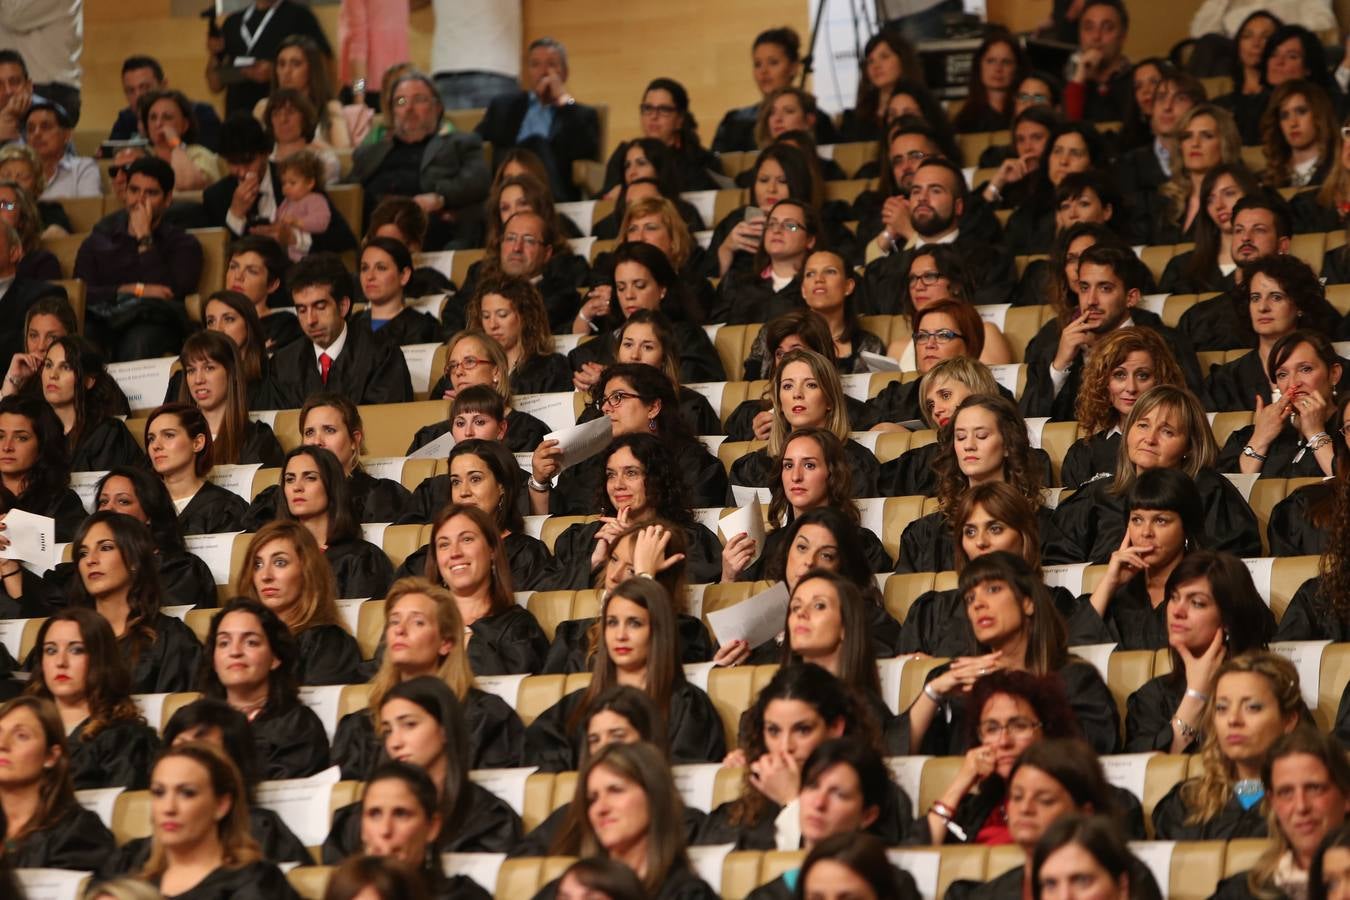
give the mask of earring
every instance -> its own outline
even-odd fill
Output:
[[[657,428],[654,417],[648,419],[648,424],[649,430],[654,433],[657,431]]]

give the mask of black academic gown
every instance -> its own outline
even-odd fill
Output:
[[[511,768],[523,765],[523,747],[525,728],[516,712],[498,696],[472,687],[463,705],[470,749],[470,769]],[[358,710],[343,717],[338,724],[332,743],[332,761],[341,768],[343,779],[365,781],[381,759],[382,748],[368,710]]]
[[[1119,743],[1119,722],[1116,705],[1108,688],[1095,667],[1079,658],[1070,656],[1063,666],[1054,674],[1060,679],[1085,739],[1098,754],[1114,753]],[[964,702],[945,702],[925,733],[917,752],[926,755],[962,755],[970,748],[967,742],[966,711]],[[902,747],[909,742],[909,715],[907,711],[899,717],[896,732]],[[945,673],[950,664],[945,664],[930,671],[926,682]]]
[[[243,530],[248,503],[235,493],[208,481],[204,483],[178,516],[179,531],[184,535],[211,534]]]
[[[563,674],[590,671],[592,662],[588,655],[590,649],[588,637],[595,618],[586,618],[565,621],[558,624],[541,674]],[[713,658],[713,643],[701,619],[681,613],[677,617],[681,664],[705,662]]]
[[[277,712],[267,708],[250,723],[261,771],[261,778],[265,780],[305,778],[329,767],[329,749],[327,735],[319,718],[309,707],[298,702],[287,710]]]
[[[453,834],[442,833],[441,851],[460,853],[508,853],[521,837],[522,825],[520,818],[507,803],[469,780],[465,785],[466,798],[459,821],[452,823]],[[329,834],[322,847],[322,858],[325,865],[336,865],[360,850],[361,803],[357,802],[343,807],[335,812]]]
[[[1173,257],[1169,260],[1158,283],[1158,293],[1175,294],[1194,294],[1229,291],[1234,287],[1236,270],[1227,274],[1223,273],[1215,263],[1208,270],[1200,274],[1191,273],[1190,268],[1195,257],[1195,250],[1188,250]]]
[[[1186,824],[1188,810],[1183,801],[1181,793],[1186,781],[1175,785],[1156,805],[1152,814],[1156,840],[1230,840],[1240,838],[1262,838],[1268,836],[1267,822],[1260,803],[1248,810],[1244,810],[1235,795],[1231,795],[1223,808],[1211,819],[1195,824]]]
[[[313,865],[313,859],[306,848],[275,812],[255,804],[249,804],[250,833],[259,844],[265,860],[274,864],[291,863],[302,865]],[[116,854],[100,869],[103,877],[112,877],[141,871],[148,860],[152,845],[151,837],[131,839],[118,848]]]
[[[271,900],[301,900],[277,865],[260,860],[235,868],[219,867],[190,890],[176,895],[165,895],[165,900],[253,900],[263,896]],[[158,878],[151,881],[158,887]]]
[[[1118,430],[1099,432],[1088,437],[1076,440],[1069,448],[1062,463],[1060,480],[1065,488],[1077,489],[1102,474],[1112,475],[1115,471],[1118,458],[1121,434]]]
[[[406,402],[414,399],[410,376],[401,349],[392,343],[378,340],[368,332],[353,328],[348,331],[342,352],[332,364],[326,385],[320,377],[318,352],[309,340],[298,341],[278,351],[273,358],[268,380],[263,392],[265,408],[284,409],[299,408],[310,395],[323,391],[342,393],[358,405]]]
[[[870,498],[878,495],[878,481],[880,466],[874,454],[851,438],[844,442],[845,458],[852,474],[853,498]],[[773,463],[766,448],[760,448],[737,459],[731,466],[729,477],[730,484],[751,487],[770,487]],[[726,494],[726,505],[736,506],[735,497],[728,486]]]
[[[244,426],[244,439],[237,462],[241,465],[250,465],[257,464],[270,468],[277,468],[283,466],[285,455],[279,441],[269,426],[263,422],[250,419]]]
[[[558,353],[550,353],[542,356],[532,356],[522,360],[510,373],[510,384],[513,395],[562,392],[573,390],[571,369],[566,357]]]
[[[679,379],[682,384],[725,381],[727,377],[719,355],[704,329],[687,321],[677,320],[671,323],[679,361]],[[606,367],[614,362],[617,338],[617,332],[579,345],[568,353],[567,360],[572,371],[580,371],[586,363],[596,363]],[[567,386],[556,390],[572,390],[570,371]]]
[[[1106,563],[1123,538],[1126,513],[1123,497],[1110,493],[1115,480],[1112,476],[1092,482],[1061,502],[1053,515],[1060,539],[1066,542],[1061,551],[1072,561]],[[1222,550],[1240,557],[1258,557],[1262,555],[1259,525],[1251,508],[1228,479],[1207,468],[1198,473],[1195,482],[1205,508],[1205,534],[1212,549]]]
[[[291,344],[305,337],[296,315],[286,312],[274,312],[261,318],[265,339],[270,353],[274,353]]]
[[[934,463],[940,451],[940,444],[933,442],[904,452],[899,457],[880,465],[878,489],[881,496],[889,497],[912,496],[936,496],[938,489],[938,478]],[[1039,470],[1043,484],[1050,485],[1054,482],[1051,460],[1047,452],[1039,448],[1030,448],[1029,457]]]
[[[347,322],[354,330],[362,330],[380,340],[389,342],[398,347],[409,345],[431,343],[439,343],[442,337],[440,321],[429,313],[410,307],[405,306],[394,318],[387,320],[377,331],[373,328],[371,311],[367,309],[352,315]]]
[[[1325,253],[1320,274],[1328,285],[1350,283],[1350,251],[1343,245]],[[1345,329],[1344,322],[1338,330],[1337,337],[1343,337]]]
[[[1286,424],[1266,450],[1266,458],[1259,473],[1259,478],[1298,478],[1321,477],[1325,475],[1317,461],[1316,454],[1306,448],[1305,440],[1293,427]],[[1242,450],[1249,443],[1254,432],[1254,425],[1249,425],[1232,432],[1221,450],[1215,468],[1222,472],[1233,473],[1241,472],[1240,462],[1243,457]],[[1332,433],[1336,431],[1335,424],[1329,423],[1326,431]]]
[[[591,558],[595,545],[596,535],[604,524],[599,520],[587,523],[578,523],[568,526],[554,541],[554,555],[558,566],[557,589],[583,590],[594,586],[597,572],[592,568]],[[684,528],[687,545],[686,556],[686,569],[690,583],[705,584],[717,581],[721,571],[721,544],[716,536],[706,527],[699,523],[694,523]]]
[[[721,462],[699,441],[693,440],[673,445],[667,444],[675,459],[677,469],[683,473],[689,508],[722,507],[728,495],[727,476]],[[555,515],[587,515],[594,512],[603,482],[605,451],[563,471],[550,495],[550,514]]]
[[[801,294],[802,286],[800,273],[795,276],[781,288],[774,289],[772,277],[764,277],[761,273],[732,268],[719,280],[715,304],[708,314],[709,322],[722,322],[728,325],[766,323],[784,314],[807,308]]]
[[[669,700],[666,719],[667,750],[673,764],[720,762],[726,754],[725,737],[719,716],[707,694],[681,677],[673,687]],[[579,768],[586,738],[584,720],[577,729],[568,726],[584,697],[586,689],[573,691],[536,718],[525,730],[525,764],[539,766],[542,771],[573,771]]]
[[[394,522],[406,509],[412,494],[402,484],[391,479],[374,477],[357,467],[348,478],[349,495],[354,515],[361,524]],[[253,498],[244,517],[243,530],[254,531],[276,518],[282,495],[279,485],[273,485],[263,489]]]
[[[997,304],[1009,302],[1014,295],[1017,279],[1014,254],[1001,243],[994,243],[998,238],[981,237],[971,232],[976,222],[963,220],[953,245],[970,268],[976,288],[974,303],[979,304]],[[914,250],[910,247],[880,258],[867,265],[855,301],[855,308],[863,315],[901,314],[900,303]]]
[[[133,642],[139,649],[133,658],[133,643],[124,636],[117,641],[124,657],[130,667],[132,676],[132,693],[165,693],[189,691],[195,686],[199,660],[202,648],[194,632],[179,619],[159,612],[151,623],[157,637],[147,645],[142,641]]]
[[[1211,369],[1205,380],[1205,392],[1210,409],[1217,412],[1236,411],[1252,411],[1255,407],[1255,398],[1259,395],[1265,404],[1271,402],[1271,390],[1264,364],[1258,351],[1252,351],[1236,359]]]
[[[1313,508],[1330,502],[1334,503],[1335,481],[1305,485],[1290,493],[1273,508],[1268,524],[1267,535],[1271,556],[1323,555],[1329,534],[1325,527],[1320,527],[1313,517]],[[1333,504],[1327,510],[1335,509]]]
[[[1174,672],[1152,678],[1129,696],[1127,700],[1126,724],[1124,753],[1160,752],[1169,754],[1174,737],[1172,721],[1183,698],[1186,687],[1184,679],[1173,679]],[[1195,739],[1181,752],[1193,753],[1199,750],[1201,740]]]
[[[1273,641],[1287,641],[1331,640],[1337,642],[1350,641],[1350,625],[1339,617],[1321,591],[1321,575],[1306,580],[1296,592],[1281,618]]]
[[[148,463],[146,455],[137,444],[124,423],[118,419],[109,417],[87,427],[72,452],[71,472],[90,472],[105,471],[118,466],[146,467]]]
[[[731,824],[730,814],[735,801],[728,801],[709,812],[693,843],[700,845],[734,843],[737,850],[776,850],[774,820],[783,808],[767,798],[763,798],[759,816],[751,823]],[[888,781],[878,820],[867,830],[879,838],[888,846],[927,844],[929,839],[926,821],[915,819],[911,799],[902,788]]]
[[[473,672],[478,676],[519,674],[535,674],[541,671],[548,649],[548,640],[537,620],[523,607],[513,605],[503,611],[480,618],[471,625],[472,636],[468,643],[468,657]]]
[[[692,867],[688,867],[678,864],[666,873],[657,889],[650,896],[651,900],[719,900],[719,895],[705,882],[699,877]],[[560,877],[548,883],[535,894],[532,900],[556,900],[562,879]]]
[[[307,685],[355,684],[363,680],[360,672],[362,660],[360,648],[355,639],[341,626],[334,624],[322,624],[309,627],[296,635],[300,650],[301,668],[301,683]]]
[[[703,395],[687,387],[681,386],[678,392],[679,411],[690,432],[697,435],[717,435],[723,432],[720,418]],[[576,421],[580,424],[600,418],[603,414],[593,405],[587,405]]]
[[[51,824],[28,834],[19,840],[5,843],[5,860],[8,866],[15,869],[32,868],[55,868],[96,872],[116,849],[114,838],[97,814],[75,804]]]
[[[1177,330],[1186,336],[1195,351],[1224,351],[1254,348],[1257,344],[1257,338],[1251,327],[1248,296],[1241,287],[1235,286],[1229,291],[1198,302],[1183,312],[1177,324]]]
[[[795,900],[796,894],[793,887],[788,884],[789,873],[784,873],[773,880],[758,887],[746,896],[746,900]],[[907,872],[892,865],[892,874],[900,891],[894,895],[895,900],[920,900],[921,895],[913,877]],[[800,875],[800,869],[794,869],[792,877],[795,884]]]
[[[77,790],[111,787],[123,787],[130,790],[142,790],[148,787],[151,766],[160,748],[157,732],[139,720],[120,720],[108,724],[91,738],[85,740],[85,732],[89,722],[86,718],[67,738],[72,779]]]
[[[338,542],[330,542],[323,551],[334,574],[339,599],[382,598],[393,581],[393,567],[388,557],[381,548],[359,537]]]
[[[954,567],[954,539],[952,526],[940,510],[923,516],[907,525],[901,535],[900,551],[894,571],[902,573],[951,571]],[[1043,506],[1037,512],[1041,541],[1042,562],[1048,566],[1076,561],[1071,554],[1072,544],[1061,535],[1055,519],[1055,511]]]
[[[190,552],[161,549],[156,558],[159,566],[159,575],[165,605],[183,605],[190,604],[199,609],[209,609],[216,608],[218,601],[214,577],[205,562]],[[72,569],[72,575],[79,576]]]
[[[918,597],[910,607],[901,628],[894,656],[922,652],[934,657],[947,657],[952,658],[977,655],[980,651],[969,622],[964,600],[956,589],[928,591]],[[1066,588],[1055,586],[1049,589],[1056,608],[1066,620],[1080,602]]]

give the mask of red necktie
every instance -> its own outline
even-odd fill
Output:
[[[318,358],[320,366],[321,381],[326,385],[328,382],[330,372],[333,361],[331,357],[326,353],[321,353]]]

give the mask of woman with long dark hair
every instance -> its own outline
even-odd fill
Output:
[[[301,336],[297,318],[288,312],[261,317],[258,308],[241,289],[266,291],[268,270],[258,254],[266,250],[241,250],[231,259],[226,282],[239,284],[240,290],[223,290],[210,294],[201,312],[205,329],[223,334],[235,343],[238,353],[238,363],[247,387],[245,398],[246,408],[250,410],[263,408],[259,398],[270,369],[270,357],[272,350]],[[182,367],[172,373],[165,394],[165,404],[176,402],[182,394],[185,374]],[[288,321],[294,329],[294,335],[279,325]],[[266,310],[267,296],[264,292],[262,303]]]
[[[1307,187],[1321,184],[1335,164],[1338,144],[1338,122],[1332,99],[1321,86],[1301,80],[1291,80],[1281,84],[1273,90],[1261,120],[1262,140],[1267,166],[1263,176],[1264,183],[1270,188]]]
[[[353,313],[349,321],[351,327],[377,334],[384,340],[400,345],[435,343],[441,339],[441,323],[431,314],[407,305],[405,290],[413,274],[413,258],[406,246],[393,238],[375,236],[366,240],[359,254],[358,272],[362,294],[368,307],[359,313]]]
[[[698,132],[698,124],[691,110],[688,93],[681,83],[670,78],[660,77],[649,82],[644,90],[639,108],[639,119],[644,137],[660,141],[672,151],[682,191],[716,189],[716,184],[709,173],[722,174],[722,167],[716,156],[702,146]],[[602,193],[624,182],[627,167],[621,147],[616,149],[607,163]]]
[[[179,356],[184,376],[177,401],[199,408],[207,422],[212,437],[211,460],[212,465],[259,464],[274,467],[280,464],[283,455],[280,444],[268,424],[249,418],[248,385],[244,376],[238,347],[231,338],[222,333],[208,330],[195,333],[185,341]]]
[[[765,218],[753,221],[747,219],[747,209],[757,208],[767,213],[780,201],[793,198],[806,203],[818,216],[817,189],[809,162],[799,149],[785,144],[772,144],[760,152],[753,167],[754,179],[750,192],[750,204],[732,211],[715,226],[709,248],[716,248],[705,260],[709,267],[702,273],[709,277],[723,277],[732,272],[757,275],[763,268],[754,266],[765,236]]]
[[[102,471],[121,465],[145,465],[146,458],[125,425],[117,416],[123,399],[105,369],[103,357],[94,346],[78,336],[59,337],[47,348],[40,371],[43,397],[60,420],[65,434],[73,472]]]
[[[840,140],[846,142],[869,141],[877,139],[884,126],[888,102],[896,83],[902,79],[923,82],[924,74],[914,47],[897,29],[884,28],[867,40],[860,60],[857,96],[855,106],[845,111],[840,127]]]
[[[0,505],[5,512],[16,509],[56,519],[55,537],[58,542],[69,541],[84,516],[83,506],[74,491],[69,488],[70,472],[67,445],[59,417],[45,401],[11,396],[0,399]],[[10,596],[17,596],[7,585]],[[7,540],[0,534],[0,540],[7,544]]]
[[[1026,198],[1016,208],[1004,228],[1008,250],[1016,254],[1045,252],[1053,242],[1056,207],[1055,191],[1067,175],[1092,170],[1106,171],[1109,162],[1105,145],[1095,127],[1089,123],[1071,122],[1061,124],[1050,137]]]
[[[821,239],[823,227],[816,206],[795,196],[780,196],[760,220],[752,224],[743,221],[738,228],[762,229],[754,244],[735,252],[754,255],[747,267],[724,272],[718,285],[717,301],[708,314],[709,321],[736,324],[763,322],[802,305],[801,275],[808,255]]]
[[[1265,78],[1266,62],[1266,49],[1269,39],[1283,26],[1283,22],[1269,10],[1256,9],[1247,16],[1233,33],[1234,52],[1230,58],[1232,91],[1215,99],[1215,103],[1231,112],[1239,124],[1244,144],[1257,145],[1261,142],[1259,124],[1269,96]]]
[[[212,466],[212,436],[205,415],[198,407],[184,403],[174,403],[161,406],[150,413],[145,423],[145,446],[154,470],[161,480],[177,513],[178,528],[183,535],[217,533],[241,530],[249,505],[233,492],[205,479]]]
[[[1026,61],[1020,45],[1007,31],[995,30],[986,37],[974,54],[968,94],[952,122],[954,130],[961,133],[1000,131],[1010,128],[1013,111],[1015,86],[1026,69]]]
[[[119,787],[138,791],[148,786],[149,767],[160,746],[155,730],[147,726],[131,696],[131,678],[110,625],[97,611],[74,605],[60,610],[43,622],[35,641],[39,661],[24,693],[54,702],[66,732],[70,776],[76,789]]]
[[[258,752],[261,777],[268,780],[308,777],[329,767],[328,737],[317,715],[299,700],[300,651],[298,642],[278,616],[259,601],[236,597],[225,605],[211,620],[197,686],[206,697],[223,701],[248,717]]]
[[[1207,293],[1211,291],[1226,291],[1232,288],[1238,275],[1238,263],[1233,255],[1234,207],[1240,199],[1260,193],[1261,187],[1257,177],[1242,162],[1218,164],[1209,170],[1200,184],[1199,193],[1203,203],[1203,215],[1197,217],[1194,230],[1195,247],[1174,256],[1165,267],[1158,286],[1160,293]]]

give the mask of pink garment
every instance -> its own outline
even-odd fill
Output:
[[[312,236],[327,231],[331,220],[331,212],[328,204],[323,196],[316,192],[306,195],[297,201],[285,200],[279,205],[276,218],[278,222],[292,221],[300,229]],[[307,250],[293,244],[287,249],[292,261],[297,261],[305,256]]]
[[[364,60],[366,65],[367,92],[378,93],[383,75],[390,66],[409,61],[409,0],[342,0],[338,16],[340,74],[341,84],[349,84],[352,79],[351,64],[352,60]]]

